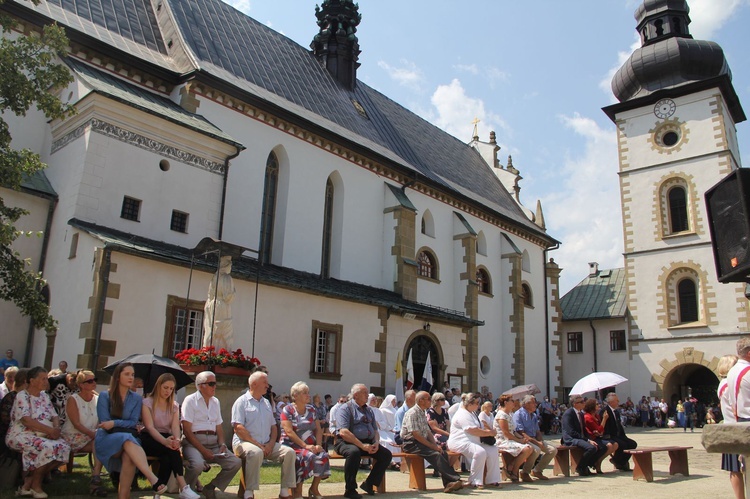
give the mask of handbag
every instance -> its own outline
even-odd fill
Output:
[[[497,443],[495,437],[491,436],[483,436],[481,437],[480,438],[480,443],[493,446]]]

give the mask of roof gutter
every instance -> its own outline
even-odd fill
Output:
[[[44,195],[34,194],[49,199],[48,213],[46,219],[39,264],[38,268],[38,272],[43,274],[49,245],[52,220],[58,201],[56,196],[52,197]],[[30,317],[23,365],[31,365],[31,359],[33,347],[33,339],[36,328],[35,321]],[[44,365],[46,369],[50,368],[54,351],[54,341],[56,336],[56,332],[51,333],[47,333],[47,349],[45,356]]]

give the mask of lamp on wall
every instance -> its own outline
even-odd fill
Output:
[[[430,329],[430,324],[431,323],[428,322],[424,323],[423,328],[424,330],[429,331]]]

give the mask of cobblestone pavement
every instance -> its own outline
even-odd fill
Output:
[[[721,455],[706,453],[701,444],[701,429],[696,429],[694,433],[684,432],[680,429],[630,429],[628,434],[637,441],[640,447],[678,445],[694,447],[689,451],[689,462],[690,476],[668,475],[669,461],[667,453],[656,453],[653,458],[654,482],[634,481],[631,473],[615,472],[606,460],[603,467],[605,474],[586,477],[551,477],[551,467],[546,474],[550,477],[550,481],[514,484],[507,482],[499,489],[469,490],[465,489],[452,496],[470,496],[475,497],[501,495],[511,491],[514,497],[534,497],[538,499],[543,494],[552,494],[556,497],[579,497],[600,494],[604,497],[644,497],[648,496],[689,498],[694,497],[733,497],[727,474],[720,469]],[[421,492],[410,490],[408,484],[408,475],[389,470],[386,480],[388,492],[383,499],[395,499],[449,497],[442,492],[441,480],[430,476],[428,471],[427,491]],[[343,483],[323,484],[319,488],[325,497],[343,497]],[[256,495],[256,499],[272,499],[278,497],[278,485],[264,485]],[[231,499],[236,497],[237,487],[230,487],[223,493],[217,493],[217,499]],[[132,493],[131,499],[154,497],[141,492]],[[333,461],[334,465],[339,465],[342,461]]]

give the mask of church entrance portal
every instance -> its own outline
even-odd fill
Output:
[[[663,396],[670,404],[674,404],[679,399],[683,400],[689,396],[694,397],[705,404],[716,403],[717,399],[716,392],[719,381],[715,373],[706,367],[699,364],[688,363],[677,366],[669,373],[665,379],[663,387]]]
[[[410,349],[412,353],[412,360],[414,371],[414,389],[420,389],[422,379],[424,374],[427,357],[429,353],[433,379],[433,387],[441,387],[443,382],[442,359],[436,342],[426,334],[419,334],[409,341],[403,357],[405,366],[408,359]],[[406,369],[404,369],[404,381],[406,381]]]

